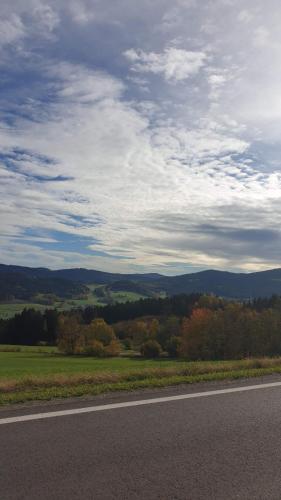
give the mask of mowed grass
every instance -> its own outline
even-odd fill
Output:
[[[22,352],[3,352],[4,346],[0,346],[0,398],[0,404],[5,404],[39,400],[49,400],[55,398],[60,398],[95,395],[111,391],[132,390],[143,388],[164,387],[164,386],[215,380],[236,379],[244,377],[253,377],[275,373],[281,373],[281,358],[271,358],[249,359],[236,361],[191,362],[163,359],[155,360],[127,357],[100,359],[74,356],[70,357],[61,355],[48,348],[34,347],[22,348]],[[6,346],[7,351],[10,346]]]
[[[100,372],[115,372],[119,373],[131,370],[137,370],[147,368],[165,368],[173,366],[186,365],[186,363],[182,362],[166,360],[144,360],[140,358],[127,357],[105,358],[98,358],[79,356],[65,356],[52,351],[53,348],[37,347],[30,347],[0,346],[0,379],[7,378],[20,379],[23,377],[40,377],[51,376],[62,373],[67,375]],[[9,350],[17,349],[22,348],[23,350],[19,352],[9,352]]]

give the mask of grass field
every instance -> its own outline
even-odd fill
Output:
[[[272,358],[250,359],[237,361],[191,362],[164,359],[154,360],[145,360],[140,358],[126,357],[100,359],[74,356],[69,357],[58,354],[54,348],[32,347],[0,346],[0,404],[5,404],[38,400],[47,400],[60,397],[95,395],[106,392],[121,390],[131,390],[205,381],[231,379],[237,379],[243,377],[253,377],[275,373],[281,373],[281,358]]]
[[[103,358],[96,358],[80,356],[66,356],[50,351],[50,348],[40,347],[25,347],[22,352],[6,352],[10,349],[17,348],[13,346],[7,347],[0,346],[0,379],[7,378],[19,379],[32,376],[42,377],[59,374],[78,374],[100,372],[115,372],[119,373],[131,370],[137,370],[147,368],[165,368],[173,366],[186,366],[185,362],[172,361],[168,360],[144,360],[140,358],[131,357]]]

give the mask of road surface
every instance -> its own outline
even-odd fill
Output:
[[[0,436],[0,500],[72,500],[76,499],[111,500],[157,499],[182,500],[281,499],[281,385],[229,393],[230,389],[269,383],[281,382],[281,377],[268,377],[238,382],[204,384],[129,394],[110,395],[80,402],[74,401],[13,408],[0,409]],[[52,416],[48,418],[5,423],[7,419],[35,414],[57,411],[62,412],[95,406],[116,405],[100,411]],[[146,404],[118,407],[119,403],[139,401],[144,399]],[[167,399],[172,397],[187,394],[197,396],[187,399]],[[207,391],[223,391],[205,396],[199,395]],[[155,398],[167,398],[166,401],[150,403]]]

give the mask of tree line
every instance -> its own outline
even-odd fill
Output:
[[[274,356],[281,355],[281,298],[278,296],[241,303],[222,299],[214,296],[192,294],[160,299],[146,299],[131,303],[72,310],[64,313],[49,309],[42,313],[33,309],[27,309],[8,320],[0,320],[0,343],[33,345],[41,343],[57,345],[60,351],[69,354],[100,356],[116,356],[123,350],[138,352],[147,357],[156,357],[164,353],[172,357],[179,357],[191,360],[234,359],[257,356]]]
[[[162,298],[152,298],[142,299],[137,301],[105,306],[89,306],[85,308],[74,309],[68,312],[63,313],[64,317],[77,318],[78,322],[82,324],[89,324],[94,320],[98,318],[103,318],[108,324],[112,324],[122,321],[131,320],[146,316],[163,317],[172,315],[181,317],[190,315],[194,306],[200,297],[200,294],[193,294]],[[44,342],[52,345],[56,343],[59,331],[59,318],[61,313],[54,309],[46,309],[44,313],[28,307],[21,312],[10,319],[0,319],[0,344],[34,345],[40,342]]]

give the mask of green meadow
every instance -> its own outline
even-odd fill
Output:
[[[50,308],[55,308],[60,311],[66,311],[74,308],[99,305],[98,306],[105,305],[104,299],[98,295],[95,290],[105,287],[94,285],[88,285],[89,293],[82,298],[75,298],[67,300],[57,300],[50,304],[40,303],[40,299],[44,301],[44,295],[39,295],[33,298],[33,301],[29,302],[22,302],[0,303],[0,319],[8,319],[23,311],[26,308],[32,308],[36,310],[43,311]],[[108,294],[108,298],[114,303],[119,303],[132,301],[136,301],[144,297],[143,295],[129,291],[110,291]],[[38,302],[35,302],[37,298]]]
[[[20,379],[27,376],[36,376],[41,377],[60,374],[73,374],[101,372],[115,372],[119,373],[131,370],[137,370],[147,368],[161,368],[185,366],[187,362],[173,361],[165,359],[149,360],[145,360],[139,357],[98,358],[79,356],[68,356],[57,353],[56,348],[48,347],[0,346],[0,379],[7,378]]]
[[[38,400],[50,400],[56,398],[91,396],[112,391],[133,390],[199,382],[254,377],[281,372],[281,358],[269,358],[249,359],[233,361],[221,361],[189,362],[182,360],[172,360],[165,358],[154,360],[149,360],[131,356],[122,356],[114,358],[99,359],[90,357],[60,355],[54,347],[44,347],[0,346],[0,405]]]

